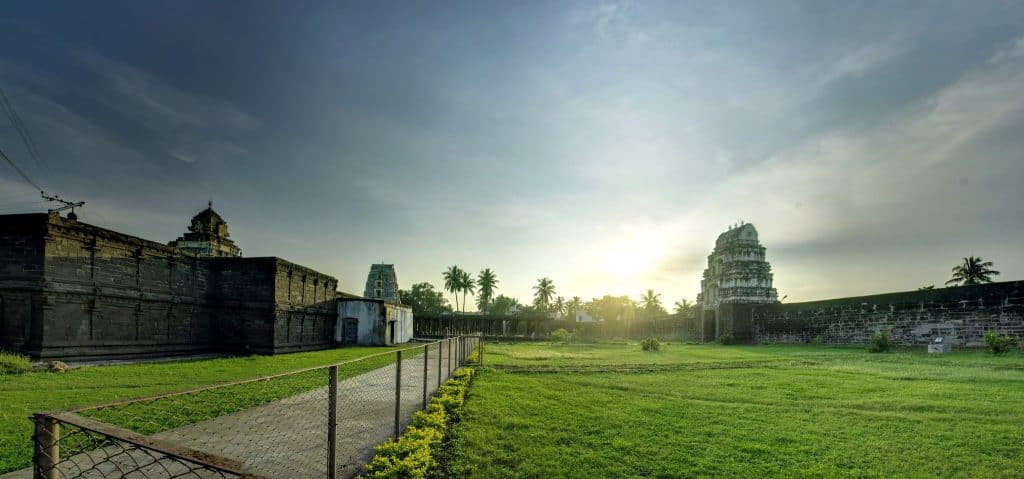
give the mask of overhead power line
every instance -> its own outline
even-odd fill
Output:
[[[3,152],[2,148],[0,148],[0,157],[4,160],[28,183],[42,193],[43,189],[34,181],[16,164]]]
[[[49,167],[40,154],[32,137],[17,111],[11,103],[2,87],[0,87],[0,103],[22,141],[25,144],[26,148],[36,165],[49,171]]]

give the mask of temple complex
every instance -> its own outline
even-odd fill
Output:
[[[759,243],[757,229],[750,223],[741,223],[718,236],[714,250],[708,257],[708,264],[703,273],[701,288],[697,301],[705,310],[718,308],[722,304],[769,304],[778,302],[776,289],[772,287],[773,276],[770,265],[765,259],[765,248]]]
[[[337,291],[338,279],[277,257],[241,257],[239,248],[229,239],[226,221],[210,206],[193,217],[188,232],[170,243],[152,241],[81,222],[73,214],[63,218],[58,212],[0,215],[0,350],[17,352],[39,359],[85,360],[203,354],[268,354],[323,349],[352,344],[391,345],[410,341],[413,331],[412,308],[399,304],[394,265],[374,265],[367,282],[367,298]]]
[[[208,203],[208,208],[200,212],[192,218],[188,231],[176,240],[169,242],[169,246],[175,247],[202,257],[241,257],[241,251],[229,237],[227,222],[217,213],[213,210],[212,201]]]

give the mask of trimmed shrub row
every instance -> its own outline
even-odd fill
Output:
[[[425,478],[438,467],[437,457],[441,450],[444,438],[448,428],[459,415],[470,383],[475,370],[471,368],[463,368],[456,371],[437,391],[435,395],[430,401],[426,411],[414,412],[411,424],[397,440],[391,440],[376,447],[376,454],[366,468],[366,473],[363,477],[371,478],[406,479],[420,479]]]
[[[479,356],[480,350],[479,348],[475,348],[467,357],[466,362],[475,364],[479,364]]]

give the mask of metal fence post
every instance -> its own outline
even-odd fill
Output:
[[[442,357],[443,344],[444,344],[443,340],[439,340],[437,344],[438,344],[438,379],[437,383],[440,388],[442,381],[442,376],[443,376],[442,372],[443,368],[442,363]]]
[[[397,357],[396,360],[396,376],[395,380],[396,384],[395,395],[394,426],[394,437],[397,441],[400,431],[401,398],[401,380],[402,358],[402,351],[400,350],[396,352]]]
[[[427,399],[428,395],[427,391],[428,385],[428,370],[429,348],[429,344],[425,344],[423,354],[423,386],[422,403],[422,407],[425,411],[427,408]]]
[[[451,377],[452,369],[452,338],[447,339],[448,346],[447,351],[447,355],[448,377]]]
[[[335,479],[336,475],[336,436],[337,422],[336,418],[337,408],[337,382],[338,378],[337,373],[337,366],[330,366],[329,371],[328,410],[328,460],[327,464],[328,468],[327,475],[328,479]]]
[[[48,416],[41,414],[36,414],[34,418],[35,424],[34,451],[34,468],[33,475],[34,479],[56,479],[60,476],[57,467],[60,461],[59,454],[60,430],[59,422]]]
[[[484,343],[485,343],[483,335],[481,335],[479,343],[479,365],[482,366],[484,365]]]

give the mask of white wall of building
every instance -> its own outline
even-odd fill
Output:
[[[338,301],[338,318],[335,329],[335,342],[344,342],[344,326],[347,320],[351,318],[358,320],[357,345],[385,345],[406,343],[413,338],[413,315],[411,307],[398,304],[368,299],[347,299]]]

